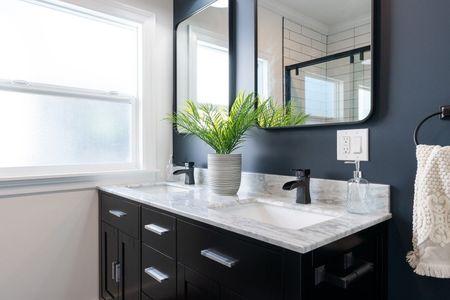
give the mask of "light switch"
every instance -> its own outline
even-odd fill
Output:
[[[356,154],[360,154],[362,151],[362,137],[360,136],[355,136],[351,138],[351,153]]]
[[[341,130],[337,131],[337,160],[351,160],[368,161],[369,157],[369,144],[368,129],[357,129],[353,130]]]

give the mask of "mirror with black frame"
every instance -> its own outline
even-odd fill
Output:
[[[258,31],[257,92],[263,98],[272,97],[274,103],[285,106],[285,113],[304,117],[297,118],[300,122],[282,125],[282,127],[326,125],[363,122],[370,116],[373,104],[372,97],[372,63],[372,24],[373,20],[372,0],[258,0]],[[278,127],[278,124],[268,125],[262,127]]]
[[[203,9],[185,20],[178,25],[176,31],[176,94],[175,98],[177,111],[183,110],[187,99],[197,103],[211,104],[224,107],[228,109],[229,104],[229,17],[228,0],[218,0]]]

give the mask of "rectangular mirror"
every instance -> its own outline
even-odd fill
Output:
[[[206,103],[225,107],[229,107],[229,23],[228,0],[218,0],[208,6],[179,24],[176,31],[176,106],[178,111],[183,108],[186,99],[199,103]]]
[[[287,119],[302,121],[294,123],[281,125],[282,127],[326,125],[363,122],[370,116],[372,109],[372,66],[373,62],[372,57],[372,0],[258,0],[258,39],[257,92],[264,99],[271,97],[275,106],[284,107],[285,113],[295,116]],[[268,123],[261,127],[269,128],[280,125]]]

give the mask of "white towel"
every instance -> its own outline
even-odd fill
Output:
[[[416,151],[418,166],[415,184],[414,206],[413,213],[413,251],[409,252],[407,256],[407,260],[416,273],[420,275],[442,278],[450,278],[450,147],[418,145]]]

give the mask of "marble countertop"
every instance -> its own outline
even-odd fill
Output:
[[[187,186],[183,184],[170,182],[165,184],[175,187],[168,191],[162,188],[157,192],[150,193],[136,187],[143,186],[107,186],[99,187],[100,190],[113,194],[204,223],[284,248],[300,253],[306,253],[327,244],[387,220],[391,218],[391,214],[383,209],[371,214],[363,215],[351,214],[346,211],[342,201],[330,201],[329,198],[323,201],[313,198],[313,203],[308,205],[296,204],[292,193],[287,197],[270,194],[253,193],[244,188],[235,196],[218,196],[211,193],[205,185]],[[260,202],[331,216],[330,220],[297,230],[284,228],[223,212],[217,209],[224,207],[247,204],[253,202]]]

